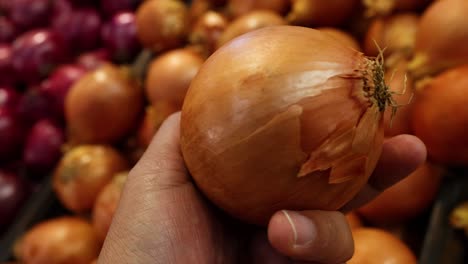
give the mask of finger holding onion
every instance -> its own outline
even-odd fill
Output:
[[[383,111],[390,103],[380,66],[382,62],[364,57],[361,53],[345,47],[316,30],[285,26],[267,28],[244,35],[228,43],[213,54],[201,68],[191,85],[184,103],[181,116],[173,115],[161,126],[142,158],[129,174],[112,224],[100,257],[100,262],[126,261],[125,249],[132,248],[131,260],[140,262],[217,263],[281,263],[289,258],[299,261],[313,261],[321,263],[343,263],[352,256],[353,244],[349,226],[344,215],[336,210],[350,211],[373,199],[378,193],[399,181],[416,169],[427,158],[424,144],[415,136],[401,135],[383,140]],[[222,209],[229,215],[214,209],[213,204]],[[227,215],[243,220],[238,222]]]

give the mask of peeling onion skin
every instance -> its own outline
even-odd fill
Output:
[[[204,64],[192,82],[182,110],[181,125],[181,148],[186,163],[196,183],[209,199],[232,215],[250,223],[265,225],[273,213],[280,209],[299,210],[313,209],[326,210],[337,210],[352,198],[367,181],[375,166],[380,155],[383,142],[383,114],[373,100],[363,95],[364,81],[374,78],[365,72],[372,63],[363,54],[342,45],[318,30],[291,26],[276,26],[261,29],[244,35],[232,41],[214,53]]]
[[[252,11],[259,10],[269,10],[277,13],[281,15],[285,13],[289,6],[289,0],[229,0],[228,7],[229,11],[233,17],[238,17],[246,14]]]
[[[381,49],[385,48],[385,56],[387,59],[387,66],[391,56],[397,59],[403,58],[404,59],[410,59],[413,54],[419,22],[419,15],[412,13],[402,13],[386,17],[374,19],[369,28],[365,37],[364,44],[364,51],[367,56],[377,56],[379,53],[379,46]]]
[[[462,0],[440,0],[434,2],[426,9],[421,18],[415,44],[415,55],[409,65],[410,72],[417,79],[436,74],[446,69],[468,63],[468,25],[466,16],[468,12],[468,1]]]
[[[419,137],[425,144],[427,148],[429,158],[434,161],[445,165],[462,166],[468,165],[468,139],[466,135],[466,129],[468,126],[468,112],[466,96],[468,92],[468,64],[447,70],[428,82],[422,89],[414,103],[412,115],[412,128],[415,136]]]
[[[342,24],[349,18],[359,5],[359,0],[292,0],[292,7],[286,18],[289,23],[293,25],[303,26],[326,27],[334,27]]]
[[[220,37],[217,44],[217,48],[222,46],[231,40],[241,35],[264,27],[282,25],[286,25],[287,23],[281,16],[271,11],[263,10],[258,11],[253,11],[236,19],[229,24]]]

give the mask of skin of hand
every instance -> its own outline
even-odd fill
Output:
[[[312,263],[333,264],[344,263],[352,256],[354,249],[351,232],[343,213],[365,204],[387,188],[404,178],[426,160],[426,148],[418,138],[408,135],[401,135],[385,140],[380,160],[373,174],[361,192],[340,211],[280,211],[273,215],[267,228],[263,229],[240,223],[221,212],[205,199],[195,186],[184,164],[179,144],[180,114],[175,114],[167,119],[161,127],[143,156],[129,174],[118,207],[98,261],[99,264],[115,263],[190,264],[300,264]]]

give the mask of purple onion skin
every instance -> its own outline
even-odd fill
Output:
[[[25,124],[29,127],[41,119],[47,119],[60,120],[59,116],[56,113],[53,108],[53,102],[49,96],[39,87],[29,87],[25,92],[20,99],[16,110],[19,117],[23,122]]]
[[[72,85],[84,75],[85,75],[87,71],[85,68],[78,65],[68,64],[59,67],[53,72],[49,78],[42,82],[40,89],[44,92],[51,101],[53,103],[52,107],[57,115],[63,118],[64,114],[64,105],[65,99]]]
[[[25,136],[26,132],[26,128],[20,119],[15,112],[5,107],[0,107],[0,112],[0,163],[16,159],[19,153],[18,149],[21,149]]]
[[[109,50],[113,59],[118,62],[129,62],[136,56],[141,49],[141,46],[138,40],[134,13],[130,12],[123,12],[117,14],[102,27],[102,38],[104,46]]]
[[[1,17],[0,15],[0,43],[9,43],[14,40],[18,32],[17,28],[15,26],[12,22],[11,20],[6,17]]]
[[[32,128],[27,136],[23,154],[23,161],[28,171],[40,174],[46,173],[53,169],[53,168],[61,156],[61,148],[64,142],[65,138],[62,128],[50,120],[45,119],[37,122]]]
[[[50,18],[53,12],[53,0],[11,0],[9,15],[14,24],[19,28],[23,30],[27,30],[35,28],[44,27],[48,26]]]
[[[16,74],[13,67],[13,51],[11,45],[7,44],[0,44],[0,85],[4,85],[11,86],[15,85],[17,81]]]
[[[60,37],[53,32],[48,30],[34,30],[23,34],[14,41],[12,47],[12,64],[19,80],[28,84],[33,84],[37,83],[47,76],[57,66],[67,60],[67,55],[66,46]]]
[[[11,87],[7,86],[0,86],[0,108],[6,108],[14,112],[16,109],[18,105],[20,98],[20,94],[15,90]]]
[[[52,27],[57,34],[63,38],[74,54],[78,54],[84,51],[93,49],[99,46],[100,42],[100,32],[102,24],[101,18],[96,10],[89,8],[81,8],[73,10],[65,16],[57,16],[52,23]]]
[[[142,1],[143,0],[101,0],[100,3],[101,9],[104,13],[105,14],[110,17],[120,12],[125,11],[131,11],[135,10]]]
[[[26,200],[29,196],[31,191],[31,187],[29,183],[23,179],[17,174],[6,170],[0,170],[0,232],[5,231],[8,224],[12,222],[14,218],[19,211]]]

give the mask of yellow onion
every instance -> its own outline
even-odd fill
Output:
[[[412,13],[400,13],[402,14],[397,14],[387,17],[377,18],[372,21],[366,34],[364,42],[364,51],[367,56],[377,56],[379,52],[379,48],[386,48],[385,55],[387,58],[387,65],[391,62],[390,64],[395,63],[395,60],[404,59],[410,59],[413,54],[419,19],[419,15]]]
[[[287,20],[290,24],[304,26],[336,26],[341,24],[349,18],[358,6],[360,0],[292,0],[292,7],[287,16]]]
[[[285,25],[286,21],[279,15],[272,11],[264,10],[260,10],[258,11],[252,11],[245,15],[239,17],[230,23],[218,40],[217,47],[218,48],[233,39],[241,35],[264,27],[280,25]]]
[[[229,0],[228,4],[228,8],[232,16],[237,17],[248,13],[252,11],[259,10],[270,10],[279,14],[284,14],[287,10],[289,6],[289,0]]]
[[[303,210],[308,209],[335,210],[340,208],[353,197],[367,181],[379,158],[383,141],[383,112],[392,99],[385,82],[381,56],[376,59],[367,58],[361,53],[345,46],[318,30],[292,26],[273,26],[254,31],[237,38],[218,50],[205,62],[192,82],[183,105],[181,123],[181,146],[185,161],[196,183],[209,199],[232,215],[251,223],[265,224],[274,212],[281,209]]]
[[[366,11],[367,15],[372,16],[382,16],[387,15],[395,11],[417,11],[424,7],[428,3],[432,0],[362,0],[363,3],[367,10]]]
[[[324,27],[320,28],[316,28],[322,32],[327,34],[343,44],[358,51],[360,51],[361,50],[360,45],[358,42],[352,35],[345,31],[341,30],[337,28],[329,27]]]
[[[146,149],[146,148],[150,143],[154,135],[157,131],[165,119],[174,113],[180,110],[180,108],[175,106],[172,104],[165,101],[158,101],[151,105],[146,108],[145,114],[142,122],[139,128],[137,135],[138,146]]]
[[[227,19],[221,14],[217,12],[213,11],[208,11],[199,18],[196,22],[190,34],[189,39],[190,43],[194,45],[200,45],[205,55],[208,56],[216,49],[216,44],[221,35],[228,25]]]
[[[449,68],[468,63],[468,25],[467,21],[468,7],[468,1],[464,0],[440,0],[434,2],[426,9],[421,18],[415,45],[415,55],[409,65],[409,70],[415,78],[419,79],[425,76],[435,74]]]

